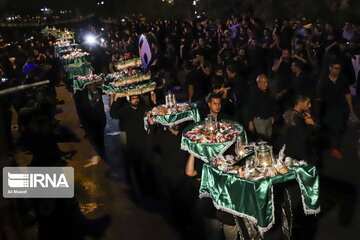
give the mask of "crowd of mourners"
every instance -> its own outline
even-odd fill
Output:
[[[110,116],[119,120],[120,131],[127,133],[123,159],[128,181],[143,199],[149,196],[167,200],[172,222],[191,238],[220,239],[261,239],[261,235],[251,232],[246,224],[230,214],[215,209],[210,200],[198,200],[202,161],[180,149],[181,132],[190,122],[170,127],[156,126],[149,115],[150,131],[144,131],[144,115],[150,107],[163,103],[168,92],[174,92],[178,102],[187,101],[196,103],[203,117],[210,113],[220,119],[234,120],[242,124],[250,141],[267,140],[274,148],[275,153],[285,144],[285,154],[295,159],[304,160],[321,168],[323,156],[328,153],[341,160],[344,156],[339,150],[348,119],[358,121],[352,99],[359,89],[360,43],[360,25],[347,21],[343,27],[330,22],[305,25],[302,21],[277,20],[265,25],[260,19],[244,16],[240,18],[232,16],[224,23],[217,20],[201,19],[190,21],[172,21],[160,20],[150,23],[129,19],[117,25],[94,26],[74,29],[80,43],[89,31],[103,39],[96,46],[82,45],[82,49],[89,52],[95,74],[116,72],[116,62],[126,53],[139,57],[138,40],[141,34],[146,34],[151,46],[152,58],[146,69],[157,84],[154,93],[117,99],[115,95],[110,97]],[[56,118],[57,106],[64,102],[56,96],[56,85],[69,81],[59,59],[54,50],[54,39],[36,34],[12,42],[1,49],[1,75],[0,90],[50,79],[50,84],[0,96],[0,108],[2,148],[11,154],[20,148],[32,153],[31,166],[61,166],[67,164],[63,159],[70,159],[75,152],[63,152],[57,147],[58,142],[80,140]],[[85,90],[74,93],[75,104],[81,124],[99,157],[110,165],[120,166],[119,164],[108,162],[104,137],[106,121],[101,89],[95,84],[91,84]],[[12,139],[12,106],[16,110],[19,136],[16,140]],[[43,220],[42,227],[52,227]],[[116,180],[116,166],[112,171]]]

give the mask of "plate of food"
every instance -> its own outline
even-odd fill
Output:
[[[188,131],[185,135],[185,137],[189,139],[193,142],[204,143],[218,143],[230,141],[232,140],[241,133],[241,129],[232,123],[221,121],[219,122],[218,123],[218,131],[214,132],[208,132],[205,125],[199,125],[195,126],[192,130]]]

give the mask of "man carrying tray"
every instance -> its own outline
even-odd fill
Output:
[[[148,134],[144,130],[143,123],[143,118],[146,111],[149,107],[141,100],[139,95],[128,96],[127,101],[123,98],[119,98],[114,94],[110,110],[110,116],[113,118],[119,119],[119,129],[126,132],[126,141],[125,164],[127,177],[131,179],[131,184],[138,184],[140,192],[143,194],[149,193],[150,182],[147,176],[148,176],[152,150],[149,141],[150,139]],[[156,104],[156,96],[153,92],[151,95],[151,100],[152,104]],[[134,173],[134,179],[132,176]]]

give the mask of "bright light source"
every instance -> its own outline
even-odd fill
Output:
[[[96,38],[94,35],[88,34],[90,35],[85,36],[85,43],[88,44],[93,45],[97,43]]]
[[[198,14],[197,18],[201,18],[200,14],[199,16]]]
[[[104,28],[101,28],[101,31],[104,31]]]
[[[101,43],[104,43],[105,42],[104,38],[102,38],[100,39]]]
[[[197,4],[195,0],[193,2],[193,6],[197,6],[195,5]]]
[[[101,4],[104,5],[104,1],[101,1]]]

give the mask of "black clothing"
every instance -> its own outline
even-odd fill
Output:
[[[119,128],[126,132],[127,149],[126,153],[125,162],[126,172],[129,177],[135,176],[131,183],[137,185],[142,194],[148,194],[153,191],[154,184],[153,183],[152,158],[152,146],[151,139],[144,129],[144,123],[143,118],[147,108],[144,104],[139,104],[138,108],[134,109],[128,104],[124,106],[125,101],[119,99],[113,103],[110,109],[110,116],[113,118],[119,119]]]
[[[119,125],[120,129],[126,132],[126,136],[128,148],[134,149],[141,149],[146,143],[147,134],[144,128],[144,124],[143,120],[145,112],[148,108],[144,105],[140,103],[138,109],[134,109],[127,104],[125,107],[122,99],[119,99],[113,103],[110,109],[110,116],[113,118],[119,119]]]
[[[234,53],[232,49],[229,48],[224,50],[220,53],[219,52],[219,56],[221,63],[225,66],[226,66],[230,64],[234,56]]]
[[[322,110],[326,111],[347,112],[348,108],[346,100],[345,95],[350,93],[349,86],[347,79],[340,75],[336,82],[332,82],[328,76],[320,80],[317,91],[317,96],[321,101],[322,106]]]
[[[238,74],[236,74],[234,78],[230,78],[229,80],[233,94],[235,98],[236,104],[239,106],[245,106],[248,100],[249,90],[249,86],[247,80]]]
[[[284,62],[286,61],[282,61],[278,69],[275,73],[275,81],[277,82],[278,86],[278,90],[279,92],[283,90],[283,89],[287,89],[289,88],[289,84],[291,77],[292,72],[291,67],[292,62],[290,61]]]
[[[216,76],[213,76],[211,80],[212,80],[211,83],[211,91],[214,91],[215,89],[219,89],[225,85],[226,84],[226,80],[225,76],[220,76],[214,75]]]
[[[345,128],[347,115],[349,111],[345,96],[350,93],[348,81],[343,77],[339,76],[335,83],[330,80],[329,77],[324,78],[319,82],[318,91],[318,97],[321,101],[320,112],[320,117],[328,134],[328,138],[330,141],[330,148],[335,149],[339,148],[341,140],[342,133]]]
[[[193,205],[193,199],[188,197],[194,192],[191,183],[184,173],[187,153],[179,148],[181,140],[181,134],[183,129],[179,128],[179,133],[175,135],[161,126],[155,130],[157,130],[157,139],[159,142],[159,146],[161,157],[161,164],[158,168],[161,174],[161,178],[158,182],[162,184],[168,194],[171,209],[177,220],[183,223],[187,222],[190,216],[190,210]]]
[[[303,114],[293,109],[290,109],[284,113],[284,118],[286,125],[286,135],[285,142],[286,146],[285,151],[285,155],[295,159],[302,160],[308,160],[308,144],[307,140],[310,135],[311,127],[305,124],[305,122]]]
[[[296,74],[292,74],[291,82],[291,86],[290,93],[291,94],[294,96],[301,95],[309,96],[310,93],[309,80],[305,72],[303,71],[298,75],[300,76],[296,76]]]
[[[190,99],[194,102],[202,100],[205,97],[206,93],[204,90],[204,82],[203,84],[200,74],[201,73],[197,70],[192,70],[186,74],[186,81],[188,85],[192,85],[194,89],[192,99]]]
[[[106,123],[106,118],[104,108],[104,106],[101,95],[101,91],[102,90],[98,89],[96,94],[100,95],[97,101],[91,101],[96,96],[87,89],[76,93],[76,103],[78,114],[80,121],[83,126],[86,133],[96,152],[104,159],[106,158],[105,153],[105,144],[104,135]]]
[[[266,57],[264,49],[257,46],[254,48],[249,48],[248,54],[250,74],[250,79],[251,85],[254,81],[255,82],[257,76],[261,74],[266,72]]]
[[[186,154],[184,151],[179,148],[181,142],[182,130],[183,129],[179,129],[179,132],[176,136],[167,129],[165,130],[161,125],[157,130],[157,137],[159,144],[160,149],[163,156],[163,160],[162,167],[166,174],[168,178],[175,178],[184,174]]]
[[[253,91],[250,98],[249,107],[249,119],[251,120],[255,117],[263,119],[266,119],[271,117],[275,114],[272,113],[274,112],[273,101],[270,96],[269,92],[267,89],[265,92],[256,87]]]

